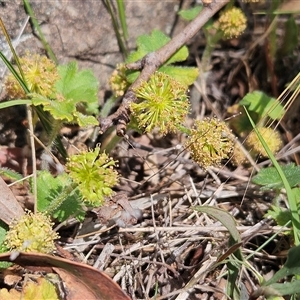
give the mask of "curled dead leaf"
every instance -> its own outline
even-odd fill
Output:
[[[30,253],[20,252],[13,262],[27,269],[56,273],[60,276],[63,281],[66,288],[66,300],[79,300],[83,299],[96,300],[130,300],[130,299],[113,280],[104,273],[99,271],[92,267],[87,265],[52,256],[39,253]],[[12,253],[0,254],[0,261],[11,261],[10,257]]]

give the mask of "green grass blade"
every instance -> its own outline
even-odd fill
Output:
[[[10,38],[7,31],[5,26],[0,16],[0,26],[5,36],[7,42],[13,55],[15,61],[18,67],[19,71],[21,75],[22,80],[24,84],[25,86],[26,84],[26,88],[25,90],[22,85],[22,87],[27,94],[26,89],[27,89],[28,90],[26,83],[26,82],[23,71],[20,64],[18,57],[15,51]],[[9,61],[6,59],[7,62],[11,65]],[[6,62],[4,61],[7,66],[8,66]],[[3,59],[2,56],[1,58]]]
[[[58,61],[51,47],[47,41],[46,40],[36,19],[34,15],[33,11],[30,4],[29,4],[28,0],[23,0],[24,6],[26,11],[30,17],[32,22],[38,33],[40,39],[44,47],[48,54],[49,58],[57,64],[58,64]]]
[[[19,83],[26,94],[30,93],[29,89],[28,88],[26,83],[13,66],[1,51],[0,52],[0,57],[3,61],[7,67]]]
[[[245,111],[253,128],[269,157],[277,171],[282,181],[287,194],[288,201],[291,213],[291,218],[293,230],[294,235],[295,245],[299,245],[300,243],[300,217],[298,213],[298,211],[296,199],[291,187],[288,182],[288,181],[279,164],[263,138],[257,129],[247,110],[244,105],[244,107]]]
[[[0,26],[6,38],[8,44],[12,52],[20,73],[18,73],[14,67],[2,52],[0,50],[0,57],[3,61],[7,67],[19,83],[25,92],[26,94],[30,94],[30,90],[27,86],[25,78],[17,55],[13,47],[10,39],[3,22],[1,18],[0,19]],[[41,107],[35,107],[35,111],[36,111],[41,122],[41,123],[48,135],[52,132],[51,125],[51,121],[44,112]],[[54,143],[57,148],[63,157],[65,158],[67,157],[67,153],[59,137],[56,137]],[[29,2],[28,1],[24,0],[24,4]],[[27,104],[31,104],[31,100],[27,100],[30,102]],[[6,105],[10,106],[8,104],[4,104],[4,106]],[[26,104],[25,102],[23,103],[19,103],[22,104]],[[15,103],[15,105],[20,105],[16,103]],[[31,19],[35,20],[34,18]]]
[[[128,30],[126,21],[125,8],[124,1],[122,0],[117,0],[117,4],[119,15],[120,22],[123,34],[124,39],[127,40],[128,38]]]
[[[117,20],[113,11],[112,4],[110,0],[106,0],[105,3],[107,7],[109,13],[112,19],[112,22],[113,26],[120,49],[124,56],[127,57],[128,53],[126,46],[120,33],[119,26]]]
[[[194,210],[204,213],[205,213],[213,217],[223,224],[228,230],[231,236],[231,240],[229,241],[229,245],[232,246],[236,244],[241,242],[241,238],[239,233],[236,227],[236,223],[234,219],[229,213],[222,209],[216,208],[217,207],[202,205],[204,206],[196,206],[195,205]],[[243,258],[239,255],[238,254],[239,258]]]
[[[215,207],[209,206],[197,206],[193,209],[205,213],[213,217],[223,224],[228,230],[230,234],[229,246],[233,247],[234,254],[237,259],[241,262],[243,261],[243,257],[240,248],[241,242],[241,238],[239,233],[236,227],[236,223],[233,217],[227,212],[221,209]],[[228,274],[228,280],[226,289],[228,296],[233,297],[237,293],[239,293],[236,283],[240,269],[239,263],[234,262],[238,260],[232,258],[227,262]],[[228,255],[230,254],[225,254]]]
[[[27,99],[16,99],[18,100],[13,100],[2,102],[0,104],[0,109],[2,109],[14,106],[21,105],[31,104],[31,100]]]

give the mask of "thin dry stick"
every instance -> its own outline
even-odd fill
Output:
[[[198,226],[182,226],[174,227],[176,226],[170,227],[157,227],[153,228],[155,227],[134,228],[133,227],[127,228],[119,228],[119,233],[128,232],[143,232],[154,233],[160,231],[172,232],[170,231],[179,232],[186,232],[190,231],[207,232],[215,232],[213,231],[222,232],[228,232],[228,229],[224,226],[202,226],[204,227]],[[241,232],[247,231],[248,230],[252,228],[252,226],[237,226],[236,229]],[[282,228],[281,226],[274,226],[262,231],[266,231],[268,232],[272,231],[276,231]]]
[[[197,17],[192,21],[176,36],[160,49],[147,55],[141,60],[133,64],[127,65],[128,68],[136,70],[142,70],[138,78],[129,88],[124,97],[121,105],[115,113],[105,118],[99,120],[100,130],[101,132],[105,132],[110,126],[116,125],[116,131],[119,136],[124,136],[126,130],[126,126],[130,118],[130,103],[136,101],[134,90],[140,86],[142,82],[149,80],[150,76],[174,54],[178,50],[188,42],[206,23],[210,18],[230,1],[230,0],[217,1],[212,2],[209,7],[204,7]]]
[[[200,83],[199,85],[197,81],[193,83],[195,87],[200,94],[208,108],[214,113],[217,118],[221,120],[222,118],[222,117],[219,111],[215,108],[210,100],[207,95],[205,73],[203,73],[203,70],[201,62],[199,58],[200,57],[196,57],[196,62],[199,69],[200,76],[199,77]]]
[[[30,141],[31,148],[32,164],[33,182],[33,186],[34,206],[34,213],[38,212],[37,211],[37,177],[36,158],[36,153],[35,148],[34,137],[33,132],[34,132],[32,116],[32,107],[28,105],[27,106],[27,115],[29,127]]]

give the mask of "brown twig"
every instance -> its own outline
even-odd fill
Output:
[[[156,51],[148,54],[141,60],[132,64],[127,65],[127,68],[134,69],[142,69],[141,73],[134,83],[129,88],[125,95],[124,95],[122,103],[115,113],[105,118],[99,120],[100,130],[103,134],[110,126],[116,125],[116,131],[119,136],[124,136],[126,130],[126,126],[130,119],[130,103],[136,101],[134,90],[140,86],[142,82],[149,80],[150,76],[163,64],[178,50],[190,40],[205,24],[211,17],[231,0],[216,0],[208,7],[204,7],[198,16],[192,21],[176,36],[164,46]]]

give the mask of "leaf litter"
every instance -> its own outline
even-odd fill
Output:
[[[95,293],[97,284],[87,292],[84,279],[78,286],[75,282],[79,274],[92,280],[91,268],[82,271],[77,263],[82,263],[104,272],[111,278],[133,299],[226,299],[224,291],[228,279],[225,266],[219,262],[240,250],[244,256],[251,255],[250,264],[267,279],[277,271],[290,246],[288,238],[284,235],[278,235],[260,252],[254,251],[273,234],[282,229],[269,219],[264,217],[275,196],[273,192],[262,191],[255,185],[251,183],[251,169],[244,166],[233,166],[229,163],[217,168],[210,168],[205,172],[191,160],[189,153],[180,145],[184,144],[185,137],[172,135],[162,136],[154,132],[150,134],[129,133],[129,139],[123,139],[111,153],[119,163],[120,182],[115,189],[116,195],[105,206],[90,211],[81,225],[76,219],[56,225],[61,237],[57,251],[60,256],[67,258],[68,262],[40,255],[19,254],[16,261],[27,270],[34,266],[32,273],[36,273],[39,267],[44,267],[43,271],[58,274],[61,280],[70,285],[70,289],[76,287],[81,293]],[[227,109],[247,87],[248,82],[258,84],[257,75],[247,73],[240,68],[238,54],[231,54],[225,50],[217,50],[212,59],[213,68],[207,79],[208,92],[211,103],[199,103],[199,95],[193,88],[190,95],[192,104],[197,103],[192,113],[197,117],[204,115],[212,115],[215,110],[221,115],[225,115]],[[3,209],[1,220],[9,223],[11,216],[23,213],[16,199],[28,197],[29,189],[26,195],[15,188],[13,195],[7,190],[7,186],[1,183],[2,192],[10,199],[1,200],[1,206],[12,212],[7,215]],[[245,294],[250,295],[258,285],[256,278],[245,268],[241,267],[239,282]],[[11,142],[8,147],[1,148],[1,165],[5,167],[7,157],[14,153],[19,154],[11,158],[18,161],[18,172],[24,156]],[[91,142],[84,138],[83,130],[75,130],[73,137],[65,135],[70,144]],[[229,215],[223,216],[225,210],[235,219],[236,227],[229,225]],[[199,212],[194,208],[204,206],[208,210]],[[215,209],[220,210],[220,215],[208,213]],[[230,242],[230,233],[235,236],[235,240]],[[12,131],[6,135],[11,140]],[[226,44],[229,50],[234,45]],[[6,182],[10,184],[10,178],[5,178]],[[8,166],[14,170],[13,163]],[[37,284],[42,284],[39,278]],[[266,83],[262,82],[260,88]]]

